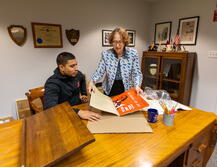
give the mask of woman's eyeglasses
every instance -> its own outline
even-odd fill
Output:
[[[114,41],[111,43],[115,45],[119,44],[123,44],[123,41]]]

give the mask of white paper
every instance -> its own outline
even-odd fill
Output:
[[[165,100],[165,103],[169,110],[172,109],[173,106],[176,106],[175,109],[176,112],[178,109],[185,110],[192,110],[192,109],[184,105],[173,100],[168,101],[166,102]],[[146,111],[150,108],[153,108],[158,110],[158,114],[163,114],[164,110],[163,109],[159,103],[158,100],[149,100],[145,99],[149,104],[149,106],[142,109]]]
[[[153,108],[158,110],[158,114],[163,114],[164,110],[163,109],[159,103],[158,100],[147,100],[147,101],[149,104],[149,106],[142,109],[146,111],[150,108]]]

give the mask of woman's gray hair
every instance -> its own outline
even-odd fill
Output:
[[[109,43],[112,44],[113,42],[113,40],[115,33],[119,33],[125,46],[128,46],[130,40],[129,39],[128,33],[124,28],[120,27],[116,28],[112,31],[112,32],[109,37]]]

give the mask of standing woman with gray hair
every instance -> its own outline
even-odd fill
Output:
[[[101,59],[95,72],[91,77],[88,87],[88,92],[94,91],[94,85],[97,81],[101,80],[104,75],[105,75],[102,86],[105,94],[111,96],[117,95],[134,87],[139,94],[144,93],[140,87],[142,82],[142,74],[140,68],[138,56],[137,52],[135,49],[127,47],[129,43],[129,38],[128,34],[126,30],[122,28],[115,28],[112,32],[109,38],[109,42],[112,46],[112,48],[103,52],[102,51]]]

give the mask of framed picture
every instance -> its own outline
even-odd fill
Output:
[[[159,44],[166,44],[167,41],[170,41],[171,34],[171,30],[172,22],[163,22],[161,23],[156,23],[155,26],[154,42],[154,44],[158,45]]]
[[[179,19],[179,30],[180,40],[180,44],[185,45],[196,45],[197,36],[199,21],[199,16],[194,16],[196,17],[183,18]]]
[[[136,31],[134,30],[126,30],[128,33],[130,41],[128,46],[130,47],[134,47],[135,45]]]
[[[37,48],[61,48],[63,47],[62,40],[62,32],[61,25],[57,24],[53,24],[39,23],[31,23],[32,25],[32,29],[33,37],[34,47]]]
[[[111,44],[109,42],[109,37],[112,32],[112,30],[102,30],[102,46],[111,46]]]

